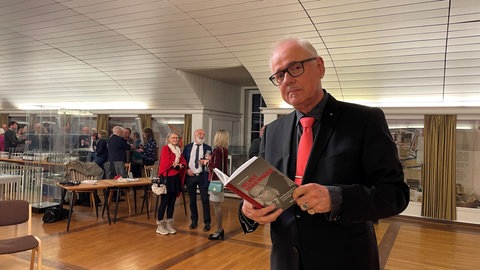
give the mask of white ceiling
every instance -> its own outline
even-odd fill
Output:
[[[327,72],[323,86],[338,99],[380,106],[480,106],[480,1],[476,0],[285,0],[165,0],[0,0],[0,110],[14,110],[28,105],[55,106],[79,109],[108,109],[112,106],[135,109],[182,108],[198,109],[203,107],[200,100],[192,101],[195,92],[177,71],[181,70],[243,86],[258,86],[269,108],[281,107],[282,102],[277,89],[267,79],[270,74],[268,63],[269,49],[273,42],[287,36],[307,38],[314,44],[326,62]]]

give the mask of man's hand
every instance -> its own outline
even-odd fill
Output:
[[[304,211],[308,211],[310,214],[331,212],[331,201],[329,192],[327,188],[319,184],[313,183],[308,184],[302,185],[295,189],[293,193],[293,197],[296,201],[298,206]]]
[[[250,219],[255,221],[260,224],[265,224],[270,223],[276,220],[278,217],[283,211],[284,210],[280,209],[275,210],[275,205],[270,205],[260,209],[256,209],[250,202],[244,200],[242,207],[242,211],[245,216]]]

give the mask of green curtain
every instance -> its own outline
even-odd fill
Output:
[[[439,219],[452,220],[456,220],[456,198],[455,194],[456,180],[456,125],[457,119],[456,115],[424,115],[425,124],[424,131],[424,167],[422,175],[423,186],[422,209],[422,216]]]

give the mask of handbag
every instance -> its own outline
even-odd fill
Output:
[[[166,194],[167,193],[167,189],[166,185],[167,177],[165,176],[161,176],[158,178],[152,178],[152,187],[151,185],[152,192],[158,195]]]
[[[213,171],[211,174],[210,172],[209,178],[210,184],[209,182],[208,190],[212,192],[223,192],[223,183],[220,181],[213,181],[212,179],[213,175]],[[222,164],[221,162],[222,172],[224,168],[224,155],[223,148],[221,148],[222,150]]]
[[[222,185],[221,181],[210,181],[209,185],[208,190],[212,192],[222,192],[223,190],[223,183]]]
[[[64,219],[68,218],[69,212],[67,209],[63,209],[65,208],[60,209],[59,206],[53,206],[46,209],[42,218],[43,222],[46,223],[51,223],[63,220]]]

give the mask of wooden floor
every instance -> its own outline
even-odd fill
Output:
[[[33,214],[33,232],[43,240],[43,269],[73,269],[77,270],[90,269],[176,269],[183,270],[194,269],[198,270],[207,269],[269,269],[269,255],[271,246],[268,226],[261,226],[255,233],[244,235],[237,220],[238,199],[227,198],[224,204],[224,226],[226,233],[224,241],[211,241],[207,239],[208,234],[213,232],[216,224],[212,224],[212,232],[202,232],[203,224],[194,230],[189,230],[190,219],[185,214],[181,197],[178,199],[175,211],[175,220],[176,234],[164,236],[155,233],[155,220],[152,215],[149,220],[145,214],[128,215],[125,201],[120,203],[118,222],[109,226],[106,218],[97,218],[89,207],[75,206],[70,231],[66,233],[66,220],[45,225],[41,220],[42,214]],[[480,269],[480,226],[476,225],[429,221],[422,219],[402,217],[396,217],[382,220],[376,226],[382,269]],[[0,269],[8,270],[28,269],[30,252],[25,252],[15,255],[0,255]],[[4,238],[6,231],[0,228],[0,238]]]

